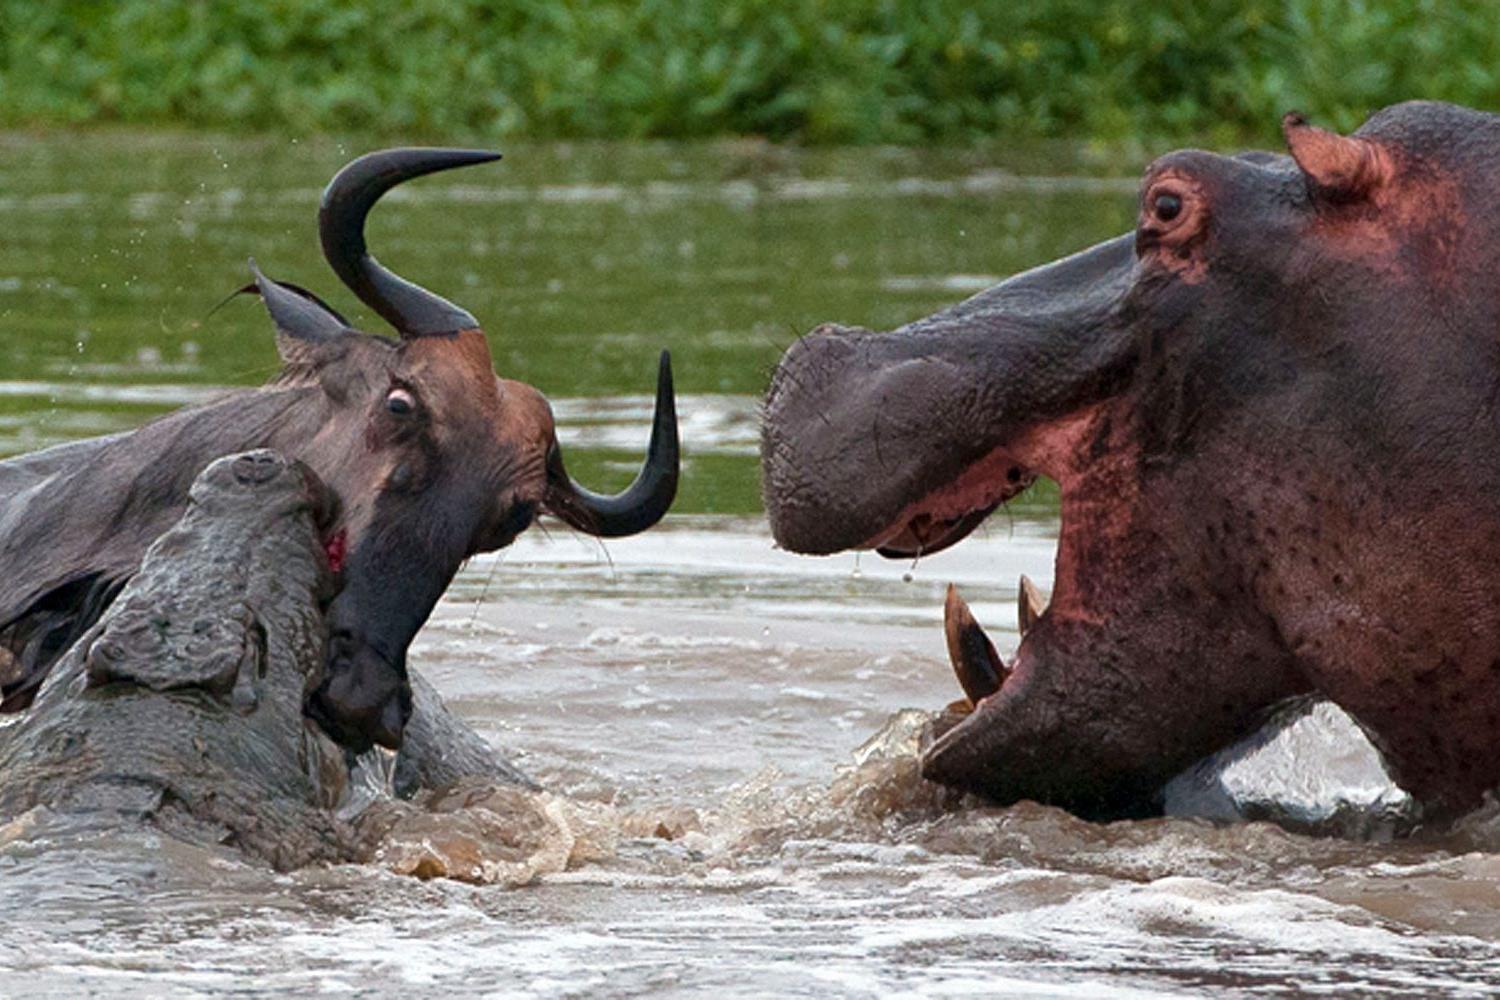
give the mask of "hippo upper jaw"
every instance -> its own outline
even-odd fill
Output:
[[[1048,431],[1117,392],[1128,379],[1137,348],[1117,316],[1135,264],[1130,241],[1117,239],[1051,265],[1025,273],[951,309],[887,334],[824,325],[794,344],[777,368],[768,392],[762,440],[763,490],[773,534],[782,548],[811,555],[868,547],[897,559],[933,553],[962,539],[992,511],[1066,458],[1048,441]]]
[[[909,505],[893,523],[857,547],[873,549],[886,558],[908,559],[936,553],[962,540],[983,522],[997,508],[1023,491],[1035,481],[1036,474],[1019,463],[1011,449],[997,448],[960,473],[956,478]]]

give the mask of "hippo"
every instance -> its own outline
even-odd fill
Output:
[[[1023,637],[1012,657],[1001,657],[955,593],[945,611],[950,654],[967,698],[935,719],[925,735],[922,768],[927,778],[1004,803],[1033,799],[1101,820],[1157,812],[1164,782],[1191,764],[1254,730],[1277,704],[1314,693],[1337,703],[1368,734],[1429,823],[1470,811],[1500,779],[1500,116],[1440,103],[1412,101],[1379,111],[1347,137],[1288,113],[1281,125],[1289,154],[1172,151],[1146,168],[1135,231],[1018,275],[945,310],[886,333],[824,324],[787,349],[767,389],[762,440],[763,494],[776,543],[808,555],[862,548],[909,560],[956,543],[1041,475],[1061,487],[1061,528],[1050,604],[1023,588]]]
[[[185,514],[150,546],[139,569],[98,621],[57,661],[28,712],[0,730],[0,822],[38,807],[108,823],[142,822],[189,841],[227,844],[283,870],[312,863],[362,859],[368,848],[336,812],[350,788],[350,755],[303,715],[305,696],[322,680],[328,640],[326,609],[336,593],[321,535],[336,517],[336,498],[307,467],[264,449],[216,459],[193,481]],[[414,676],[414,709],[407,740],[396,768],[396,784],[409,792],[473,775],[535,788],[449,713],[431,687]]]

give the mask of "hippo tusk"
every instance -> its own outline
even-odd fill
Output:
[[[1009,673],[991,641],[974,617],[954,585],[950,584],[947,590],[944,613],[944,630],[950,660],[960,685],[971,702],[977,703],[1000,689]]]
[[[1034,583],[1027,575],[1023,574],[1019,577],[1017,598],[1018,630],[1022,636],[1028,633],[1047,608],[1048,603]]]

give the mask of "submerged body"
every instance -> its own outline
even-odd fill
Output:
[[[781,362],[767,399],[763,454],[767,506],[780,544],[812,554],[866,546],[907,559],[954,543],[1039,474],[1057,480],[1063,495],[1055,590],[1008,662],[974,638],[959,602],[950,609],[951,650],[974,710],[933,728],[923,767],[932,778],[1007,802],[1034,798],[1096,817],[1152,812],[1170,775],[1254,728],[1279,701],[1316,690],[1338,703],[1372,735],[1401,783],[1436,817],[1470,810],[1500,778],[1500,323],[1499,118],[1445,105],[1416,102],[1383,111],[1348,139],[1287,118],[1288,156],[1174,152],[1147,170],[1136,232],[1014,278],[956,307],[888,334],[824,327],[798,342]]]

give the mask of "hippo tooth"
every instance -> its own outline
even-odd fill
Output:
[[[976,703],[1000,689],[1008,672],[993,644],[975,619],[954,585],[950,584],[947,591],[944,618],[945,635],[950,659],[959,683],[971,702]]]
[[[1018,584],[1017,606],[1018,614],[1018,627],[1020,634],[1024,636],[1032,627],[1046,609],[1048,603],[1034,583],[1027,575],[1021,574]]]

